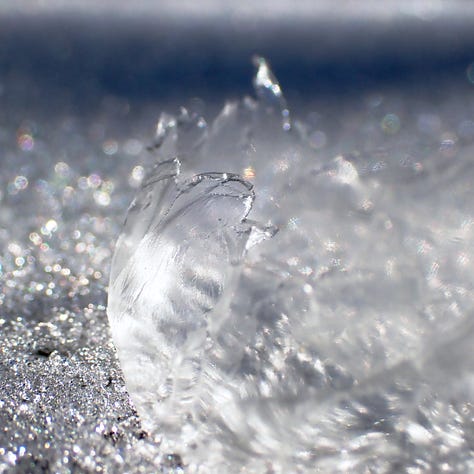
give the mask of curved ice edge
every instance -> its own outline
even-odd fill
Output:
[[[249,249],[260,242],[269,238],[276,234],[277,228],[272,225],[264,225],[252,220],[246,219],[252,208],[255,197],[255,193],[252,184],[237,174],[224,172],[207,172],[197,174],[187,179],[180,181],[181,171],[181,162],[178,158],[157,162],[150,171],[128,209],[124,224],[123,230],[118,239],[112,262],[111,277],[111,283],[117,278],[125,266],[125,262],[133,256],[138,242],[150,231],[150,226],[158,227],[167,219],[176,202],[184,195],[197,190],[197,186],[205,182],[209,184],[203,195],[212,196],[222,196],[242,199],[245,207],[235,230],[239,232],[248,233],[248,240],[244,250]],[[232,182],[237,186],[232,188]]]
[[[216,250],[223,258],[219,265],[221,273],[232,272],[236,278],[235,271],[230,268],[239,265],[249,249],[276,234],[277,228],[272,225],[263,225],[247,218],[255,198],[254,185],[235,173],[205,172],[179,182],[181,162],[178,158],[157,163],[150,172],[129,208],[123,231],[118,240],[112,263],[109,291],[109,302],[108,313],[111,320],[119,320],[129,311],[125,309],[137,304],[142,290],[131,294],[142,267],[147,269],[147,278],[141,286],[152,285],[157,277],[157,271],[173,268],[177,271],[177,262],[166,263],[160,255],[163,248],[173,253],[173,257],[191,255],[199,266],[205,265],[210,258],[201,252],[212,248],[211,241],[216,238]],[[218,300],[228,293],[223,282],[219,295],[212,305],[222,307]]]

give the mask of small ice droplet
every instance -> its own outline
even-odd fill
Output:
[[[291,122],[289,110],[286,101],[279,83],[265,58],[258,56],[253,56],[253,64],[257,69],[253,81],[254,87],[257,95],[260,100],[270,106],[279,108],[282,119],[282,128],[287,131],[291,129]]]

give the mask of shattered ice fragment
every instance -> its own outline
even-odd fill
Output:
[[[112,266],[109,290],[108,316],[129,392],[147,428],[153,431],[181,415],[180,408],[189,404],[199,377],[201,356],[205,345],[207,332],[213,328],[221,326],[226,316],[224,295],[231,292],[232,284],[238,272],[236,265],[240,262],[247,248],[272,235],[276,230],[246,220],[254,199],[252,185],[237,175],[229,173],[209,173],[199,174],[185,181],[180,181],[180,162],[175,159],[158,163],[144,181],[142,188],[130,207],[123,231],[118,240]]]
[[[257,222],[246,220],[247,224],[252,225],[249,227],[249,231],[248,239],[246,245],[246,251],[263,241],[274,236],[277,233],[278,229],[276,226],[271,225],[267,226],[263,226]]]
[[[257,70],[253,82],[256,93],[259,98],[263,102],[280,109],[282,120],[282,128],[285,130],[291,130],[291,123],[289,110],[281,88],[278,81],[265,58],[258,56],[253,56],[253,63]]]
[[[191,152],[195,152],[203,143],[207,136],[207,124],[203,117],[196,113],[190,113],[186,108],[181,107],[179,115],[176,117],[166,113],[162,113],[156,127],[155,137],[152,145],[149,150],[158,152],[160,160],[164,160],[171,159],[178,156],[182,159]]]
[[[359,176],[357,171],[353,164],[342,156],[337,156],[333,161],[335,168],[334,172],[331,176],[334,180],[339,182],[342,184],[357,185],[359,181]]]

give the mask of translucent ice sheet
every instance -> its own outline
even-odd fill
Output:
[[[183,462],[187,472],[346,472],[350,469],[386,472],[423,469],[448,452],[468,443],[472,413],[472,287],[472,160],[459,158],[455,139],[445,138],[440,147],[403,144],[398,148],[378,150],[376,143],[366,152],[329,154],[318,151],[323,135],[312,132],[310,123],[291,119],[281,88],[264,59],[256,58],[257,73],[254,80],[258,101],[249,98],[226,105],[211,126],[201,116],[183,109],[178,117],[161,116],[154,148],[158,164],[150,171],[131,208],[115,253],[109,292],[109,319],[130,394],[149,433],[160,438],[162,453]],[[379,127],[388,135],[399,132],[399,117],[386,116]],[[462,393],[463,406],[453,408],[448,401],[456,393]],[[425,447],[441,446],[435,455]],[[457,416],[443,415],[455,408]]]

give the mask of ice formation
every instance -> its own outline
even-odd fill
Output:
[[[191,392],[199,379],[201,361],[208,333],[225,322],[225,309],[220,310],[221,314],[212,315],[217,311],[216,305],[231,288],[235,269],[241,260],[252,232],[252,225],[245,221],[253,200],[252,185],[236,175],[223,173],[209,173],[197,175],[185,182],[179,184],[179,160],[159,162],[147,179],[139,195],[131,205],[124,231],[117,244],[111,276],[112,286],[109,307],[115,341],[119,349],[129,388],[139,409],[163,424],[167,420],[177,418],[175,423],[179,423],[179,405],[192,396]]]
[[[240,284],[243,261],[248,250],[276,233],[277,228],[270,224],[266,226],[247,218],[254,200],[253,184],[233,172],[208,172],[185,176],[181,168],[196,168],[196,163],[187,154],[196,153],[206,133],[202,120],[183,109],[178,119],[164,114],[158,122],[154,147],[162,157],[148,174],[137,196],[131,204],[123,230],[117,243],[111,270],[108,311],[114,340],[117,346],[128,389],[143,419],[145,427],[152,433],[164,433],[163,445],[173,449],[210,444],[204,439],[224,421],[232,413],[221,412],[230,400],[219,401],[232,382],[227,372],[237,370],[249,332],[242,336],[242,327],[248,325],[247,314],[233,315],[232,300]],[[283,130],[289,130],[289,116],[281,90],[263,58],[258,58],[255,86],[257,92],[266,87],[270,106],[274,100],[281,109]],[[221,136],[221,128],[237,110],[237,104],[227,106],[216,121],[213,132]],[[248,100],[244,107],[246,113],[254,114],[258,106]],[[201,421],[210,418],[211,432]],[[213,146],[211,136],[206,146]],[[223,373],[214,371],[218,366]]]
[[[465,357],[474,331],[468,317],[472,300],[460,282],[443,283],[443,270],[455,276],[467,271],[461,260],[456,263],[446,258],[453,244],[463,256],[461,235],[471,232],[472,220],[456,228],[468,205],[461,200],[456,211],[447,216],[452,191],[438,189],[436,196],[428,194],[435,184],[425,176],[439,176],[446,162],[444,153],[405,154],[322,154],[314,150],[307,124],[292,120],[279,85],[265,60],[257,57],[254,84],[259,101],[249,99],[227,104],[210,127],[203,118],[184,109],[178,117],[161,116],[153,149],[159,158],[132,204],[114,256],[109,291],[109,319],[128,389],[148,433],[160,437],[162,454],[182,460],[187,472],[213,473],[218,472],[284,473],[291,472],[396,472],[406,449],[415,454],[433,440],[435,393],[471,392],[470,381],[455,376],[473,366]],[[455,229],[448,237],[435,226],[436,217]],[[456,165],[449,165],[444,176],[457,175]],[[467,186],[459,179],[455,186]]]

